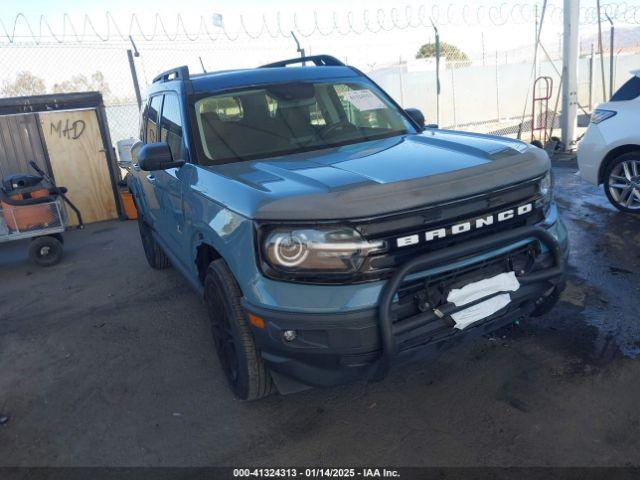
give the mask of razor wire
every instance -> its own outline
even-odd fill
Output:
[[[538,1],[516,3],[506,2],[493,5],[454,3],[359,10],[256,13],[249,15],[224,16],[224,26],[215,28],[207,15],[181,15],[119,16],[107,11],[104,16],[62,16],[55,22],[41,15],[36,23],[21,13],[6,26],[0,18],[0,64],[12,66],[0,76],[0,97],[4,85],[16,81],[18,73],[28,73],[46,82],[46,92],[57,92],[79,76],[89,80],[93,72],[103,74],[105,88],[94,87],[103,91],[111,136],[114,141],[134,135],[138,127],[138,111],[131,85],[130,67],[123,49],[131,47],[130,34],[140,48],[141,56],[135,60],[141,85],[147,84],[158,72],[179,64],[199,68],[203,59],[207,68],[243,68],[246,61],[238,52],[248,52],[263,63],[291,56],[291,34],[304,38],[307,53],[334,48],[340,58],[363,69],[404,106],[421,107],[432,124],[436,97],[434,66],[428,60],[417,60],[406,48],[400,56],[391,41],[400,42],[399,35],[406,35],[413,42],[424,42],[424,32],[432,32],[433,26],[470,26],[467,37],[475,36],[477,48],[460,52],[455,45],[442,44],[441,112],[440,125],[447,127],[512,136],[530,128],[531,119],[527,116],[522,124],[522,103],[530,80],[532,44],[523,42],[533,31],[533,24],[539,17]],[[582,50],[578,97],[585,106],[599,101],[600,79],[589,82],[587,51]],[[640,23],[640,3],[609,3],[602,5],[601,11],[620,22]],[[519,36],[519,43],[507,46],[493,40],[485,43],[485,32],[510,25],[524,25],[511,34]],[[551,49],[549,59],[538,62],[537,75],[551,75],[559,85],[559,78],[552,64],[561,54],[561,47]],[[629,48],[616,62],[616,70],[627,72],[640,57],[640,44]],[[550,0],[543,23],[562,24],[563,10]],[[583,6],[580,13],[583,25],[597,22],[597,9]],[[616,85],[625,78],[622,74],[616,80]]]
[[[39,44],[45,41],[57,43],[82,43],[88,41],[128,41],[129,37],[146,41],[194,41],[205,40],[215,42],[221,39],[233,42],[243,37],[252,40],[263,38],[290,38],[293,33],[305,38],[318,35],[323,37],[370,34],[424,28],[431,28],[433,24],[440,26],[496,27],[507,25],[527,24],[535,21],[537,15],[536,2],[514,3],[505,1],[498,5],[476,5],[455,3],[397,7],[386,9],[380,8],[373,10],[367,9],[357,12],[350,10],[343,12],[333,11],[320,13],[316,10],[307,13],[293,12],[285,15],[281,11],[273,14],[249,15],[240,14],[232,21],[236,28],[210,26],[204,14],[197,17],[195,30],[188,28],[184,17],[179,12],[171,20],[157,13],[153,17],[153,28],[145,30],[141,17],[134,13],[129,18],[127,27],[123,27],[123,19],[117,20],[112,12],[107,11],[101,21],[103,28],[97,28],[97,19],[85,13],[79,25],[68,13],[63,14],[60,30],[56,31],[47,17],[41,14],[35,26],[25,14],[19,12],[9,24],[0,19],[0,41],[11,44],[20,41],[28,41]],[[621,2],[603,4],[600,11],[614,20],[629,24],[640,24],[640,4]],[[596,7],[581,7],[580,18],[582,24],[594,24],[599,21]],[[563,8],[557,5],[549,5],[547,9],[547,22],[562,22]]]

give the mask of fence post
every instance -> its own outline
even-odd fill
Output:
[[[540,34],[539,25],[540,20],[538,12],[538,6],[536,3],[535,7],[535,21],[534,42],[535,48],[537,53],[537,46],[540,40],[539,37]],[[538,75],[538,65],[537,56],[538,55],[534,54],[533,63],[533,80],[535,81]]]
[[[498,51],[496,49],[495,60],[495,71],[496,93],[496,102],[497,120],[500,121],[500,107],[499,86],[499,72],[498,63],[499,59],[498,55]]]
[[[605,12],[606,17],[610,24],[610,61],[609,96],[609,100],[613,96],[614,88],[614,54],[615,32],[615,27],[613,22],[609,15]]]
[[[577,79],[578,57],[578,35],[580,8],[580,0],[564,0],[563,69],[562,115],[561,118],[562,140],[567,151],[571,149],[575,144],[576,137],[577,113]]]
[[[400,56],[399,59],[399,69],[400,91],[400,104],[403,108],[405,107],[404,100],[404,79],[402,61],[402,56]]]
[[[142,102],[141,96],[134,59],[131,49],[127,49],[127,55],[135,93],[137,104],[140,110]]]
[[[451,71],[452,87],[452,93],[453,115],[453,121],[454,129],[457,129],[456,107],[455,85],[455,76],[454,71],[456,67],[454,62],[451,62],[450,71]]]
[[[482,65],[485,66],[485,45],[484,32],[481,32],[482,53]]]
[[[435,34],[435,48],[436,70],[436,124],[440,126],[440,96],[441,92],[440,71],[441,49],[439,31],[432,18],[431,20],[431,24]]]
[[[601,4],[600,0],[596,0],[596,5],[598,20],[598,36],[599,52],[601,69],[602,85],[602,101],[604,102],[607,100],[606,89],[605,71],[604,60],[604,54],[602,38],[602,23],[601,8]]]
[[[589,88],[588,92],[589,92],[588,102],[589,112],[591,112],[593,108],[593,93],[595,69],[595,45],[591,42],[591,50],[589,62]]]

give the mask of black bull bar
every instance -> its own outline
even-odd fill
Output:
[[[396,292],[407,276],[417,270],[427,270],[470,255],[478,254],[524,240],[535,239],[546,246],[554,259],[554,265],[519,277],[518,280],[523,287],[520,297],[531,295],[536,289],[525,287],[542,282],[562,279],[565,271],[565,260],[559,242],[547,231],[539,227],[528,226],[519,228],[463,243],[455,246],[431,252],[412,259],[398,268],[382,290],[380,297],[378,311],[382,348],[382,353],[372,379],[382,379],[389,370],[392,360],[398,353],[396,335],[421,326],[438,318],[443,318],[473,305],[487,300],[503,292],[498,292],[460,307],[448,303],[436,309],[420,313],[394,324],[392,310],[393,300]]]

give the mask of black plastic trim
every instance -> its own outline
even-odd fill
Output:
[[[190,79],[190,75],[188,66],[180,66],[175,68],[165,71],[156,76],[152,81],[152,83],[156,83],[168,81],[173,80],[180,80],[185,81]],[[172,76],[173,74],[173,78],[169,78]]]
[[[259,67],[260,68],[272,68],[285,67],[288,65],[310,62],[317,66],[345,66],[345,64],[333,56],[327,55],[314,55],[316,56],[299,57],[266,64]]]
[[[424,270],[433,268],[459,258],[479,253],[523,240],[534,238],[547,246],[553,257],[555,266],[517,278],[524,285],[536,282],[550,281],[555,278],[559,281],[564,278],[565,266],[565,261],[560,244],[550,233],[540,227],[522,227],[510,231],[502,232],[492,236],[478,239],[416,257],[398,268],[383,289],[380,296],[378,309],[379,325],[382,342],[382,352],[374,378],[379,379],[383,378],[389,370],[392,360],[398,353],[398,346],[394,330],[392,306],[395,294],[407,275],[419,269]],[[411,318],[402,321],[412,321]]]

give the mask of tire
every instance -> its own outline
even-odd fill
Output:
[[[150,266],[155,269],[160,270],[170,267],[170,263],[168,258],[158,243],[153,236],[151,229],[145,221],[139,215],[138,219],[138,223],[142,245],[147,260]]]
[[[222,368],[232,391],[241,400],[256,400],[269,395],[273,390],[272,379],[256,345],[244,311],[240,302],[242,294],[238,285],[224,261],[220,259],[214,261],[209,265],[204,282],[204,296],[210,319],[215,347]]]
[[[28,249],[28,257],[36,264],[43,267],[47,267],[59,263],[63,255],[63,247],[61,241],[52,236],[35,237],[31,242]]]
[[[606,167],[603,181],[605,193],[611,204],[619,210],[626,213],[640,214],[640,150],[636,150],[622,155],[610,161]]]

